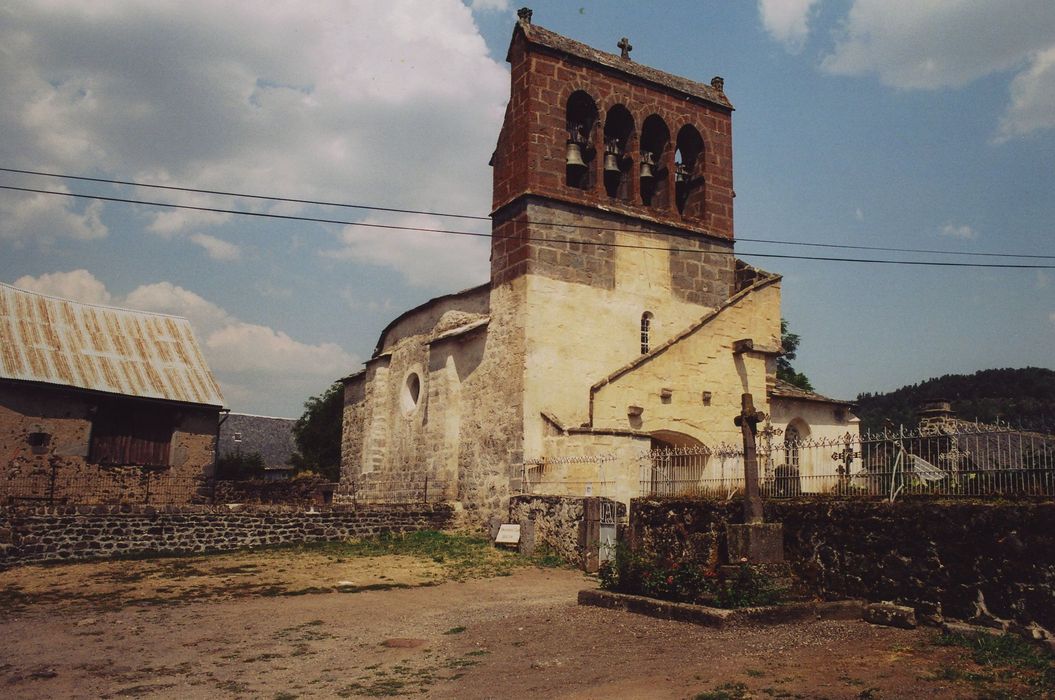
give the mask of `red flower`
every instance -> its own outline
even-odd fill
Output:
[[[669,586],[670,585],[673,583],[674,577],[671,575],[667,577],[666,582]]]

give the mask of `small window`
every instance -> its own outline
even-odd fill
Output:
[[[400,398],[400,406],[404,416],[408,416],[414,412],[418,406],[421,392],[421,379],[417,372],[412,371],[406,376]]]
[[[648,354],[650,347],[650,334],[653,318],[653,313],[645,311],[642,316],[640,323],[640,350],[641,354]]]
[[[89,454],[89,462],[110,466],[132,465],[158,467],[169,467],[170,449],[175,420],[172,412],[167,409],[132,402],[100,405],[93,418]]]
[[[241,443],[243,439],[242,433],[240,432],[237,432],[233,433],[232,438],[233,442],[237,443]]]

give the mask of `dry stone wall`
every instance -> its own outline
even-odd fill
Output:
[[[0,510],[0,568],[25,563],[153,554],[203,553],[249,547],[339,540],[377,535],[386,532],[442,529],[452,522],[452,507],[438,504],[335,507],[316,510],[290,506],[250,507],[233,512],[227,507],[165,507],[161,508],[122,506],[42,507],[11,507]]]
[[[766,502],[766,521],[783,523],[785,556],[800,579],[814,592],[828,598],[850,597],[892,602],[912,607],[924,621],[938,622],[947,617],[995,626],[1002,620],[1027,632],[1050,635],[1055,629],[1055,502],[1004,502],[905,500],[891,504],[884,501],[838,501],[829,499]],[[741,503],[684,500],[636,500],[631,503],[630,543],[635,548],[669,558],[687,557],[706,565],[724,558],[724,525],[743,521]]]

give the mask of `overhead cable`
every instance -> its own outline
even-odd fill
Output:
[[[0,185],[0,189],[73,198],[115,202],[167,208],[273,219],[403,231],[408,231],[487,238],[491,238],[493,234],[487,233],[350,221],[345,220],[229,209],[87,194],[55,191],[6,185]],[[1055,269],[1055,265],[994,263],[977,263],[911,260],[864,259],[749,252],[739,251],[740,255],[760,258],[896,265],[1006,269]],[[702,253],[734,255],[734,251],[701,250],[697,248],[684,248],[615,243],[602,241],[576,240],[578,244],[605,247],[691,253]],[[570,239],[527,236],[517,239],[534,242],[565,243]]]
[[[485,216],[400,208],[278,196],[243,193],[113,179],[83,176],[32,170],[0,167],[0,172],[4,172],[117,185],[257,200],[384,212],[470,220],[489,221],[491,217]],[[960,256],[1040,259],[1055,259],[1055,255],[981,252],[857,245],[743,237],[737,237],[739,242],[852,250]],[[536,225],[606,231],[620,230],[605,226],[584,224],[567,224],[556,222],[532,222]],[[622,230],[629,233],[634,231]]]

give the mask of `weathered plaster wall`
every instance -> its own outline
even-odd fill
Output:
[[[793,424],[806,445],[799,448],[799,473],[802,478],[801,487],[804,492],[825,492],[835,487],[838,482],[837,478],[828,479],[823,477],[836,477],[838,464],[830,455],[840,448],[833,445],[841,442],[848,433],[855,439],[859,436],[859,420],[844,406],[784,397],[773,397],[770,402],[771,410],[770,421],[774,427],[782,431],[775,439],[774,445],[782,444],[788,426]],[[785,461],[783,449],[774,449],[774,455],[780,464]],[[832,446],[824,447],[807,447],[814,442]]]
[[[780,283],[774,282],[743,296],[690,334],[598,389],[593,396],[593,424],[595,428],[630,429],[648,433],[671,431],[687,435],[710,447],[723,443],[736,444],[741,440],[740,432],[732,418],[740,413],[741,393],[752,392],[758,410],[767,411],[766,382],[772,372],[773,356],[754,352],[734,355],[731,348],[736,340],[752,338],[756,347],[779,348],[780,306]],[[643,408],[639,415],[632,415],[628,410],[629,405]],[[703,392],[710,392],[710,401],[704,401]],[[669,398],[664,397],[664,389],[670,389]]]
[[[652,314],[648,344],[653,348],[683,331],[727,299],[732,290],[733,262],[730,250],[698,238],[686,239],[649,233],[645,227],[634,226],[643,233],[615,233],[614,243],[653,246],[656,250],[600,247],[611,263],[607,275],[592,275],[589,282],[578,279],[591,268],[582,265],[599,247],[574,243],[581,249],[555,257],[553,263],[529,265],[522,305],[526,332],[525,450],[530,454],[539,450],[543,429],[541,413],[547,410],[569,426],[589,423],[589,387],[641,355],[641,317],[646,311]],[[677,260],[678,272],[675,276],[670,248],[678,245],[698,249],[691,278],[683,269],[686,262]],[[527,214],[532,221],[564,221],[569,213],[552,207],[530,205]],[[691,301],[675,291],[679,284],[685,285],[702,284],[708,291]],[[603,217],[578,211],[574,219],[590,225],[614,225]],[[537,244],[531,251],[543,259],[548,248]],[[575,236],[596,238],[596,231],[579,231]]]
[[[638,457],[650,449],[650,438],[646,435],[625,435],[587,431],[554,434],[545,437],[542,453],[546,459],[540,464],[531,464],[527,470],[526,492],[545,493],[573,497],[596,496],[607,497],[627,505],[640,494],[640,471]]]
[[[1055,632],[1055,502],[1010,502],[903,500],[896,502],[805,499],[765,502],[766,521],[783,523],[785,556],[798,576],[816,593],[829,598],[850,597],[892,601],[915,608],[926,620],[947,618],[982,622],[993,617],[1014,621],[1027,629],[1034,624]],[[640,499],[631,504],[630,539],[633,546],[671,559],[685,555],[706,565],[716,563],[723,552],[725,523],[742,522],[742,503]]]
[[[364,373],[346,381],[342,452],[342,477],[337,502],[382,501],[461,500],[471,523],[482,524],[494,513],[505,508],[514,464],[521,460],[523,364],[523,317],[515,300],[522,296],[523,279],[493,288],[488,305],[489,317],[450,308],[438,317],[427,309],[403,317],[399,327],[424,329],[413,335],[388,334],[384,353],[370,361]],[[417,376],[418,396],[416,403],[407,396],[410,376]]]
[[[163,468],[119,467],[103,466],[88,462],[92,413],[100,398],[93,394],[11,382],[0,382],[0,494],[18,499],[39,496],[44,484],[53,489],[55,498],[67,498],[72,502],[135,502],[148,488],[152,489],[151,503],[172,503],[191,502],[195,495],[194,482],[212,475],[219,409],[188,406],[173,407],[175,423],[170,450],[170,466]],[[41,431],[50,435],[49,444],[42,450],[35,450],[27,443],[28,434]]]
[[[237,549],[241,547],[338,540],[376,535],[385,532],[445,528],[452,520],[452,508],[442,505],[393,506],[389,505],[305,511],[303,507],[258,507],[232,512],[226,507],[70,507],[0,508],[0,568],[30,562],[73,560],[139,554],[196,553]]]

